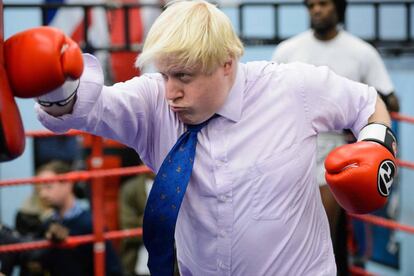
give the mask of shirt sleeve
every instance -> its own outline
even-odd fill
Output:
[[[369,117],[374,113],[377,96],[377,91],[373,88],[361,83],[355,82],[336,74],[325,66],[317,67],[310,65],[295,63],[299,74],[303,75],[303,81],[301,89],[303,94],[305,108],[312,130],[316,133],[334,131],[340,131],[344,129],[351,129],[356,136],[359,132],[368,122]]]
[[[58,117],[54,117],[46,113],[37,103],[35,107],[37,112],[39,121],[47,128],[55,132],[65,132],[70,129],[77,129],[100,136],[116,140],[138,151],[140,155],[146,155],[145,151],[150,140],[150,129],[155,106],[154,101],[158,95],[157,90],[157,81],[148,77],[138,77],[126,82],[117,84],[111,87],[104,86],[102,70],[96,58],[90,55],[84,55],[85,67],[77,94],[77,99],[72,113]]]
[[[395,90],[394,89],[393,85],[384,63],[381,57],[377,51],[371,45],[367,45],[367,50],[364,55],[361,59],[365,62],[365,69],[363,70],[365,74],[362,81],[368,85],[375,87],[378,91],[384,95],[388,95]]]

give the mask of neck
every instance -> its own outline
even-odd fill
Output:
[[[71,196],[69,196],[58,210],[57,210],[60,217],[63,217],[65,213],[73,207],[75,203],[75,198],[72,194]]]
[[[238,61],[236,60],[234,60],[234,66],[235,66],[233,71],[230,77],[229,78],[229,82],[228,93],[229,93],[231,89],[234,85],[236,78],[238,70]]]
[[[314,36],[319,40],[326,41],[330,40],[334,38],[338,35],[338,30],[336,27],[325,30],[314,30]]]

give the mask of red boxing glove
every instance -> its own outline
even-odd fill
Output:
[[[50,27],[38,27],[18,33],[6,40],[4,46],[4,53],[5,65],[10,85],[14,95],[18,97],[26,98],[37,97],[47,93],[63,85],[67,79],[79,79],[83,70],[83,62],[81,50],[75,42],[58,29]]]
[[[8,83],[5,71],[2,65],[0,63],[0,162],[8,161],[16,158],[23,153],[25,146],[25,135],[21,118],[20,113]]]
[[[325,161],[326,174],[325,175],[326,180],[337,202],[347,211],[351,213],[363,214],[371,212],[384,206],[390,193],[391,187],[397,170],[395,157],[396,153],[396,140],[391,130],[386,126],[375,122],[364,127],[361,131],[359,137],[358,142],[341,146],[333,150],[327,157]]]

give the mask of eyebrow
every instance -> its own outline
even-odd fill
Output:
[[[191,71],[187,69],[172,69],[174,70],[169,70],[162,72],[164,71],[158,71],[162,74],[173,76],[176,76],[180,74],[184,74],[188,75],[193,76],[195,75],[194,71]]]

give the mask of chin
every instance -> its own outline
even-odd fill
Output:
[[[182,113],[178,113],[177,115],[180,121],[185,124],[194,124],[192,119],[191,116],[187,116],[187,115]]]
[[[179,120],[185,124],[190,125],[194,125],[199,124],[205,121],[207,119],[199,118],[195,118],[191,116],[181,115],[179,114],[178,116]]]
[[[184,119],[182,120],[180,119],[184,124],[189,125],[195,125],[201,123],[202,121],[195,120],[191,119]]]

